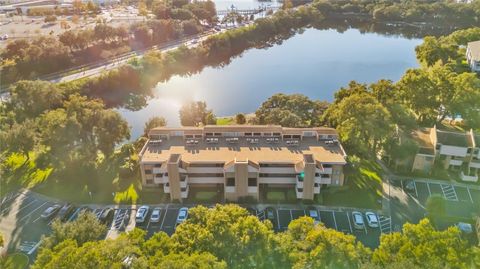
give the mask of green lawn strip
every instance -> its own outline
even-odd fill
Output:
[[[330,187],[327,189],[321,191],[322,205],[335,206],[340,206],[377,209],[381,208],[381,204],[377,201],[382,198],[382,190],[381,169],[374,161],[362,160],[352,168],[346,169],[345,173],[346,183],[343,187]]]
[[[215,191],[199,191],[195,193],[195,199],[201,201],[209,201],[214,200],[217,196],[217,192]]]
[[[281,201],[285,201],[286,199],[285,192],[283,191],[267,191],[267,193],[266,197],[268,201],[276,201],[274,202]]]
[[[217,118],[216,126],[217,125],[230,125],[235,123],[234,117],[221,117]]]
[[[26,269],[29,262],[29,258],[26,254],[20,253],[12,253],[14,254],[9,255],[4,259],[7,259],[3,262],[1,263],[6,267],[4,268],[17,269]]]

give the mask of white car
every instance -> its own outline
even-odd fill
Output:
[[[161,208],[157,208],[159,207],[155,208],[154,208],[151,215],[150,221],[153,222],[159,222],[160,220],[161,212]]]
[[[180,208],[177,218],[176,223],[179,224],[183,223],[187,218],[188,216],[188,208],[184,207],[182,208]]]
[[[352,213],[354,228],[357,229],[364,229],[365,227],[365,225],[362,213],[357,211],[353,211]]]
[[[379,222],[376,214],[372,212],[366,212],[365,214],[368,226],[372,228],[378,228],[379,226]]]
[[[136,223],[143,223],[145,220],[149,210],[149,207],[147,206],[142,206],[137,210],[136,217]]]
[[[311,209],[307,211],[309,212],[308,213],[310,217],[314,220],[314,224],[319,224],[320,222],[320,218],[317,210]]]

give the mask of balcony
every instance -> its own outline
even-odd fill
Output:
[[[323,172],[321,173],[326,174],[332,174],[333,172],[333,168],[331,167],[325,167],[327,168],[323,168]]]
[[[302,199],[303,197],[303,189],[295,188],[296,194],[297,199]]]
[[[478,176],[476,175],[465,175],[463,171],[462,171],[460,175],[462,180],[462,181],[473,182],[477,182],[478,180]]]
[[[169,184],[164,184],[164,193],[170,193],[170,189]]]
[[[153,173],[155,174],[162,173],[161,168],[153,168]]]
[[[186,188],[188,184],[188,176],[181,176],[180,181],[180,187],[182,188]]]
[[[474,159],[469,163],[469,167],[473,168],[477,168],[480,169],[480,160],[476,160]]]
[[[315,177],[315,183],[320,184],[331,184],[331,177],[326,177],[328,178],[323,177],[319,176],[321,177]]]
[[[296,182],[296,187],[299,188],[303,188],[303,178],[302,178],[298,176],[297,175]]]
[[[256,186],[248,186],[248,193],[257,193],[258,191],[258,187]]]
[[[313,191],[314,189],[314,194],[319,194],[320,192],[320,185],[316,184],[315,183],[314,187]]]
[[[189,187],[188,186],[185,188],[181,188],[181,198],[187,198],[188,196],[189,191]]]
[[[235,191],[235,187],[233,186],[226,186],[225,188],[225,192],[230,193],[234,193]]]
[[[461,166],[463,163],[463,159],[459,160],[455,159],[451,159],[449,163],[449,165],[457,166]]]

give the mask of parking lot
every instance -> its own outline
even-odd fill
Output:
[[[56,204],[64,205],[64,203],[31,193],[14,193],[2,198],[0,210],[0,230],[8,243],[7,247],[11,250],[18,250],[27,253],[34,254],[42,235],[48,235],[51,231],[50,225],[54,218],[46,220],[40,216],[49,207]],[[109,228],[106,238],[114,238],[123,231],[127,231],[136,227],[146,230],[148,238],[160,230],[172,236],[175,230],[177,217],[182,205],[173,204],[165,205],[152,205],[143,223],[135,223],[135,216],[138,209],[134,206],[115,206],[90,206],[92,212],[99,217],[106,208],[113,208],[112,220],[108,222]],[[367,225],[362,229],[354,229],[351,210],[332,210],[323,208],[312,208],[317,211],[320,220],[327,227],[349,234],[355,235],[361,242],[370,247],[377,247],[380,233],[391,233],[391,222],[389,217],[378,215],[380,227],[372,228]],[[274,212],[273,226],[276,231],[285,231],[292,220],[308,214],[311,207],[307,209],[300,206],[292,208],[275,207]],[[251,212],[261,219],[266,219],[264,208],[248,208]],[[79,205],[67,216],[66,221],[75,220],[81,210]],[[157,222],[151,221],[151,214],[154,207],[160,208],[160,216]]]
[[[418,200],[421,205],[425,206],[429,197],[433,195],[444,197],[447,202],[447,214],[451,216],[468,218],[472,216],[470,215],[477,210],[480,204],[480,189],[476,186],[470,186],[462,184],[449,183],[445,182],[435,182],[411,179],[409,180],[401,180],[397,182],[407,194]]]

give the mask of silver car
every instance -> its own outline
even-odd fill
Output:
[[[354,228],[357,229],[364,229],[365,227],[365,225],[362,213],[357,211],[353,211],[352,213]]]
[[[151,215],[150,221],[154,223],[159,222],[160,220],[161,212],[161,208],[157,207],[158,208],[154,208]]]
[[[379,222],[376,214],[372,212],[366,212],[365,214],[367,221],[368,226],[372,228],[378,228],[379,226]]]

